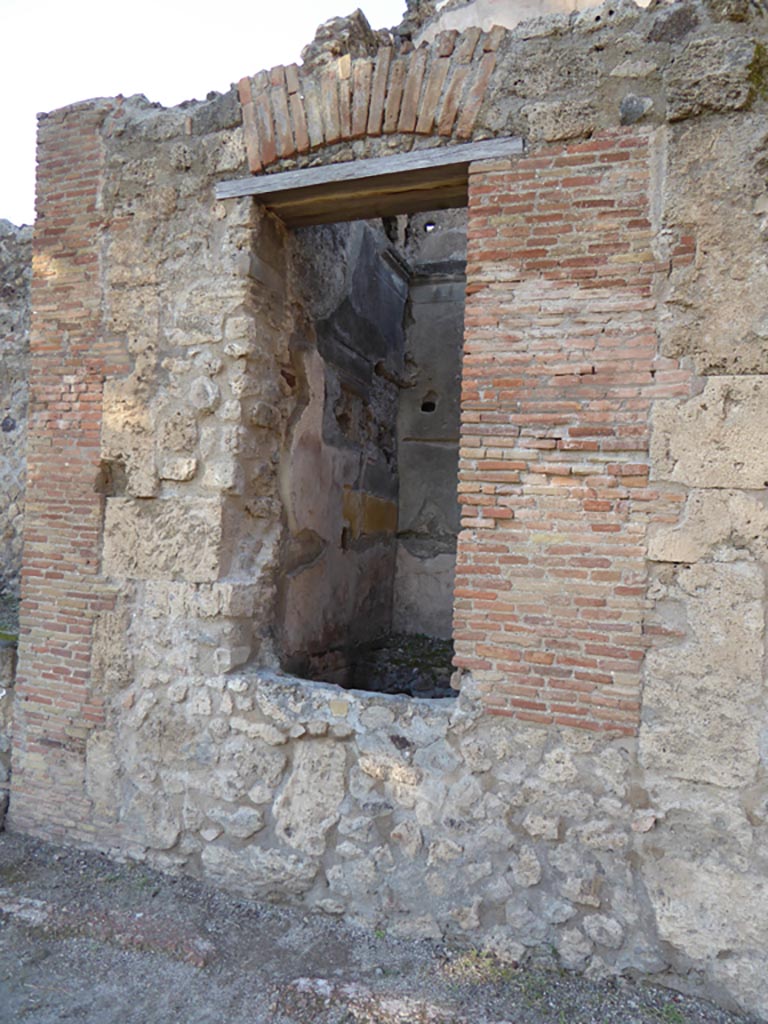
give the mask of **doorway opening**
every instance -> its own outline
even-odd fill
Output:
[[[283,668],[293,674],[357,689],[424,697],[452,697],[452,608],[459,512],[457,488],[466,253],[466,209],[453,209],[298,229],[293,233],[294,330],[291,345],[291,382],[297,400],[281,461],[280,480],[288,527],[282,551],[277,639]]]

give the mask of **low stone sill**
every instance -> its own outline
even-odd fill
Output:
[[[329,732],[340,737],[386,727],[395,723],[410,723],[420,719],[431,730],[436,727],[442,732],[459,720],[475,717],[483,712],[471,684],[465,686],[457,698],[432,699],[418,698],[400,694],[386,694],[344,689],[336,684],[309,680],[269,670],[260,670],[226,677],[226,688],[235,693],[252,697],[257,708],[280,729],[281,723],[291,737],[304,733],[323,735]]]

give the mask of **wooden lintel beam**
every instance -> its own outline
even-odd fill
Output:
[[[523,141],[519,136],[423,150],[385,157],[355,160],[341,163],[220,182],[216,187],[216,198],[224,199],[251,195],[279,216],[290,226],[324,223],[466,205],[468,167],[474,162],[520,155],[524,149]]]
[[[467,205],[467,185],[449,189],[409,190],[352,197],[345,196],[333,201],[293,204],[267,201],[264,205],[283,220],[287,227],[293,228],[312,225],[391,216],[403,213],[412,213],[463,207]]]

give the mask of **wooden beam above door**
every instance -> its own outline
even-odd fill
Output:
[[[437,148],[426,149],[390,156],[350,161],[220,182],[216,186],[216,199],[251,196],[277,215],[290,227],[295,227],[467,206],[468,166],[475,162],[522,155],[525,141],[519,137],[508,137]]]

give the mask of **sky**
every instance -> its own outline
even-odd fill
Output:
[[[276,65],[298,62],[301,49],[313,39],[317,26],[331,17],[348,14],[360,5],[374,28],[389,28],[401,22],[407,0],[204,0],[133,0],[114,4],[101,0],[0,0],[0,39],[3,51],[0,61],[0,217],[21,225],[34,220],[34,193],[36,114],[85,99],[142,93],[150,100],[171,106],[188,99],[204,99],[208,91],[225,91],[242,77]]]

